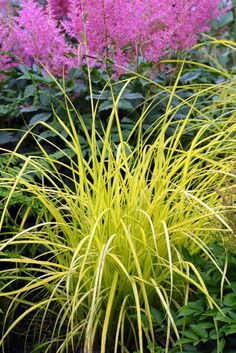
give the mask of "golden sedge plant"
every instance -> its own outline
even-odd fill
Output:
[[[145,138],[141,133],[141,125],[146,113],[152,108],[153,100],[147,100],[141,117],[133,132],[137,134],[137,146],[132,148],[123,139],[119,121],[118,102],[133,76],[125,82],[119,96],[113,99],[113,107],[103,138],[98,136],[95,126],[97,105],[92,102],[92,135],[88,134],[81,116],[77,113],[90,148],[91,155],[89,159],[83,156],[80,141],[71,116],[72,104],[67,96],[68,126],[57,116],[57,121],[68,134],[67,139],[45,123],[41,125],[52,130],[67,148],[62,159],[58,160],[47,152],[44,141],[37,139],[32,130],[27,133],[34,137],[41,155],[23,155],[18,152],[20,143],[10,157],[21,161],[21,169],[16,177],[7,176],[0,181],[0,186],[8,191],[0,223],[1,227],[8,216],[10,200],[14,193],[23,192],[40,202],[42,208],[32,224],[28,222],[31,207],[25,210],[19,228],[3,237],[0,243],[0,278],[2,285],[0,296],[8,305],[4,315],[2,336],[0,342],[3,351],[9,335],[25,321],[29,327],[25,337],[40,344],[41,351],[54,353],[75,352],[92,353],[96,348],[100,352],[127,353],[136,349],[143,353],[146,342],[159,342],[152,322],[152,308],[165,312],[167,325],[166,330],[165,351],[179,335],[170,309],[171,305],[178,306],[188,301],[189,286],[197,288],[205,294],[210,308],[220,309],[211,297],[196,267],[190,262],[183,259],[181,249],[185,246],[192,255],[202,250],[222,273],[222,287],[224,283],[224,274],[207,245],[213,238],[228,236],[233,232],[226,216],[227,208],[217,190],[223,188],[228,177],[235,179],[234,173],[236,146],[236,112],[226,117],[222,116],[215,122],[207,118],[208,112],[202,112],[201,126],[196,131],[197,121],[191,117],[198,108],[196,102],[206,87],[196,90],[192,97],[172,109],[171,100],[177,93],[178,79],[170,92],[170,97],[166,112]],[[184,105],[191,107],[185,119],[176,123],[173,116]],[[182,146],[182,135],[187,129],[196,133],[187,147]],[[111,129],[114,124],[118,127],[120,142],[116,147],[112,141]],[[173,136],[167,137],[167,128],[175,126]],[[33,172],[41,176],[36,181],[30,177]],[[52,149],[60,151],[59,147],[48,141]],[[152,144],[147,143],[152,135]],[[100,149],[98,141],[103,141]]]

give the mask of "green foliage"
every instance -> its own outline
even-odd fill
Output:
[[[35,65],[31,69],[21,65],[18,69],[14,69],[6,74],[6,78],[2,83],[0,99],[0,105],[1,127],[5,129],[8,128],[10,132],[2,131],[0,135],[0,144],[12,147],[19,141],[25,131],[33,125],[41,121],[46,121],[55,127],[55,122],[53,119],[52,106],[54,107],[55,113],[65,117],[66,110],[62,92],[58,87],[53,79],[48,75],[44,73],[42,69]],[[77,97],[87,90],[82,81],[80,82],[77,75],[77,80],[69,76],[66,82],[68,91],[73,96]],[[48,132],[40,130],[35,131],[38,135],[43,137]],[[23,150],[28,151],[27,146]]]
[[[210,293],[222,310],[220,311],[210,308],[207,302],[200,292],[194,290],[189,293],[190,295],[188,302],[185,306],[181,307],[179,311],[177,324],[180,328],[182,324],[182,337],[177,343],[177,345],[183,345],[186,352],[213,352],[226,353],[235,351],[236,319],[236,312],[235,307],[236,299],[235,284],[236,278],[235,269],[236,261],[233,254],[225,251],[225,247],[213,244],[209,247],[221,268],[225,268],[225,276],[222,280],[222,276],[211,263],[204,258],[194,256],[190,259],[198,267]],[[185,252],[189,259],[190,255],[185,249]]]
[[[5,219],[5,223],[4,227],[5,231],[12,231],[17,228],[18,229],[19,225],[23,226],[24,221],[24,217],[27,213],[28,219],[31,217],[35,218],[39,214],[42,209],[42,206],[38,199],[28,194],[23,188],[21,191],[13,193],[11,198],[8,203],[8,209],[7,216]],[[4,179],[6,182],[4,187],[0,187],[0,215],[2,215],[2,211],[4,210],[5,204],[8,199],[9,195],[11,191],[11,186],[7,187],[7,183],[10,178],[16,178],[20,171],[22,167],[22,163],[19,159],[15,158],[9,158],[9,154],[4,153],[0,155],[0,166],[1,164],[0,177],[1,183],[4,183]],[[29,170],[27,176],[28,180],[34,180],[38,177],[39,173],[33,173]]]
[[[84,117],[88,131],[91,132],[91,118],[90,95],[86,68],[70,70],[69,76],[56,82],[51,76],[34,64],[32,69],[21,65],[18,69],[14,69],[6,74],[7,76],[1,85],[0,102],[0,112],[1,120],[0,127],[4,129],[0,134],[0,144],[12,148],[19,142],[24,132],[37,123],[44,121],[61,133],[66,137],[66,133],[57,122],[54,116],[58,115],[67,125],[67,108],[62,91],[59,87],[59,85],[64,88],[75,106]],[[94,68],[92,72],[93,96],[94,100],[100,100],[96,124],[97,131],[101,134],[103,133],[103,126],[106,125],[109,114],[112,108],[112,99],[110,87],[103,89],[109,79],[107,74],[98,69]],[[129,119],[129,115],[145,98],[141,92],[137,92],[141,85],[131,85],[124,93],[122,98],[119,103],[119,109],[123,112],[120,116],[124,133],[127,137],[137,121],[138,112],[132,116],[133,120]],[[48,131],[38,126],[34,131],[38,138],[46,138],[55,143],[57,141],[56,134],[52,131]],[[79,134],[83,136],[83,130],[77,121],[75,111],[71,109],[71,114]],[[122,84],[116,83],[114,87],[114,94],[117,95],[121,88]],[[31,140],[25,142],[25,146],[22,147],[22,151],[27,153],[28,150],[27,145],[32,144]],[[87,154],[89,149],[86,143],[86,139],[84,139],[83,153]],[[118,133],[114,129],[114,142],[118,137]]]
[[[208,289],[209,293],[219,307],[220,311],[215,308],[211,308],[207,299],[202,292],[191,286],[190,286],[187,297],[185,298],[186,304],[182,306],[176,307],[172,304],[172,312],[181,337],[179,340],[173,342],[167,353],[217,353],[234,353],[236,348],[235,342],[236,332],[236,275],[235,271],[236,261],[234,254],[234,249],[226,250],[225,244],[219,244],[218,242],[209,245],[209,250],[220,269],[224,269],[224,275],[217,269],[214,263],[205,257],[205,253],[200,253],[196,255],[191,255],[186,248],[182,248],[182,254],[184,259],[194,264],[198,270]],[[148,344],[149,349],[156,353],[165,353],[166,349],[164,347],[167,335],[167,323],[164,313],[151,308],[153,323],[156,337],[163,346],[163,348],[152,343]],[[189,275],[194,279],[196,279],[194,272]]]

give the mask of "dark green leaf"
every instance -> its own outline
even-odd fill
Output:
[[[21,114],[22,113],[25,113],[37,111],[39,108],[34,106],[27,106],[20,109]]]
[[[196,334],[192,331],[187,330],[183,332],[183,335],[188,338],[192,339],[193,342],[199,341],[199,338],[197,334]]]
[[[18,139],[14,134],[13,132],[4,131],[0,131],[0,145],[2,145],[14,142],[18,140]]]
[[[224,14],[219,18],[213,21],[212,20],[212,25],[215,30],[217,30],[223,27],[228,24],[234,20],[234,15],[232,11],[230,11]]]
[[[208,333],[206,329],[205,328],[202,323],[200,324],[194,324],[189,326],[192,328],[193,332],[197,334],[200,338],[206,339],[208,337]]]
[[[223,353],[224,351],[224,349],[226,342],[224,338],[222,338],[219,343],[218,350],[219,348],[219,353]]]
[[[190,71],[186,73],[180,78],[181,82],[186,83],[188,83],[198,78],[201,73],[198,71]]]
[[[185,316],[183,317],[188,316],[193,314],[197,311],[196,310],[189,307],[189,306],[185,306],[181,308],[180,307],[179,316]]]
[[[47,113],[39,113],[41,114],[37,114],[32,117],[29,122],[29,127],[41,121],[47,121],[52,115],[51,113],[47,114],[49,113],[45,114]]]
[[[35,85],[31,84],[31,85],[26,86],[24,93],[24,98],[30,97],[30,96],[34,95],[35,91],[36,93],[37,87]]]
[[[27,67],[23,65],[19,65],[18,67],[21,72],[26,75],[30,77],[29,74],[29,68],[27,68]]]
[[[192,339],[190,338],[183,338],[179,339],[176,343],[176,345],[182,345],[187,344],[192,342]]]
[[[121,99],[126,98],[124,99],[131,100],[138,99],[142,99],[144,98],[142,94],[140,93],[125,93],[123,94]]]
[[[235,334],[236,332],[236,324],[231,324],[231,325],[226,328],[225,328],[224,332],[226,336],[231,334]]]
[[[151,307],[151,311],[152,319],[153,323],[156,324],[161,325],[163,321],[163,316],[161,312],[155,308],[153,307]]]
[[[224,302],[223,300],[224,305],[229,306],[231,306],[236,307],[236,293],[231,293],[227,294],[224,298]]]
[[[128,110],[132,110],[133,109],[133,105],[128,101],[124,100],[120,100],[122,101],[119,101],[118,105],[118,109]],[[99,110],[99,112],[107,110],[113,109],[114,104],[109,101],[105,101],[100,105]]]

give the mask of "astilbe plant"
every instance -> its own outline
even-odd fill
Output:
[[[157,62],[161,57],[174,50],[190,48],[196,42],[198,34],[209,29],[209,21],[219,15],[220,0],[148,0],[144,1],[138,0],[100,0],[95,2],[91,0],[80,1],[74,0],[50,0],[43,5],[39,5],[36,0],[23,0],[16,16],[12,15],[9,19],[1,24],[0,48],[5,51],[9,51],[18,56],[25,64],[29,65],[36,59],[40,61],[54,73],[62,72],[62,66],[66,69],[82,63],[87,54],[91,59],[91,64],[96,64],[110,59],[114,62],[116,70],[123,66],[136,62],[138,57],[143,57],[146,61]],[[5,61],[1,60],[0,70],[9,67]],[[2,35],[8,30],[8,36]],[[0,0],[6,4],[8,0]]]
[[[26,0],[21,2],[23,8],[18,12],[18,16],[14,16],[3,24],[3,30],[8,31],[8,35],[6,39],[2,39],[4,49],[10,51],[25,64],[29,66],[35,61],[35,59],[45,63],[48,69],[56,73],[62,73],[63,66],[68,67],[70,59],[66,57],[66,55],[70,49],[63,35],[57,25],[56,20],[36,4],[36,2]],[[5,36],[3,32],[2,37]]]
[[[217,16],[219,1],[215,0],[209,1],[197,1],[193,0],[189,1],[157,0],[142,1],[138,0],[98,1],[95,7],[93,1],[88,0],[84,2],[83,6],[76,1],[71,0],[72,5],[67,13],[69,20],[64,23],[67,30],[72,36],[79,38],[85,27],[89,51],[92,55],[105,58],[107,54],[115,60],[117,64],[123,65],[128,62],[133,53],[137,55],[141,55],[149,61],[157,61],[165,54],[167,49],[185,49],[191,47],[196,41],[196,35],[209,29],[208,24],[209,20]],[[131,50],[122,50],[128,43]],[[84,25],[84,13],[88,16]]]
[[[13,48],[13,44],[14,40],[13,37],[13,33],[11,23],[12,25],[11,19],[11,15],[10,11],[11,9],[8,2],[5,0],[0,0],[0,70],[4,68],[5,69],[7,69],[13,66],[14,66],[14,62],[11,57],[8,56],[10,55],[2,55],[9,50]]]

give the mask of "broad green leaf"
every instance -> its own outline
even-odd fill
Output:
[[[151,307],[151,311],[152,319],[153,323],[156,324],[161,325],[163,321],[163,315],[160,311],[153,307]]]
[[[176,345],[182,345],[187,344],[192,342],[192,339],[190,338],[182,338],[178,340],[175,344]]]
[[[14,142],[18,140],[18,139],[14,133],[12,132],[4,131],[0,131],[0,145],[2,145]]]
[[[203,324],[203,323],[199,324],[194,324],[189,326],[192,328],[192,329],[194,333],[195,333],[200,337],[204,339],[206,339],[208,337],[208,333]]]
[[[127,93],[125,92],[122,96],[122,98],[124,98],[128,100],[142,99],[144,98],[142,94],[137,92],[138,93]]]
[[[41,121],[47,121],[52,115],[52,113],[39,113],[41,114],[37,114],[32,117],[29,122],[29,127]]]
[[[185,316],[183,317],[188,316],[193,314],[197,311],[196,310],[189,307],[189,306],[185,306],[181,308],[180,307],[179,316]]]
[[[223,353],[224,351],[224,349],[226,342],[224,338],[221,338],[220,342],[219,343],[218,350],[219,348],[219,353]]]
[[[37,87],[33,84],[26,86],[24,93],[24,98],[31,97],[29,96],[35,95],[33,94],[37,91]]]
[[[128,110],[132,110],[134,108],[132,104],[127,100],[122,100],[120,101],[119,101],[118,105],[118,109]],[[113,103],[110,102],[110,101],[106,101],[102,103],[99,107],[99,111],[109,110],[113,109]]]
[[[229,306],[236,307],[236,293],[230,293],[226,295],[225,295],[224,299],[223,303],[224,301],[224,305]]]
[[[20,112],[23,113],[35,112],[36,111],[40,108],[39,107],[31,106],[26,106],[21,108],[20,107]]]
[[[226,335],[226,336],[231,334],[235,334],[236,332],[236,324],[231,324],[231,325],[225,328],[224,332]]]
[[[186,73],[180,78],[181,82],[186,83],[188,83],[192,81],[197,79],[200,75],[201,73],[198,71],[190,71]]]
[[[192,331],[188,330],[185,330],[183,333],[184,336],[188,338],[192,339],[193,342],[199,341],[199,336]]]
[[[230,11],[224,14],[216,20],[213,20],[212,23],[213,29],[217,30],[232,22],[234,19],[234,15],[232,11]]]

